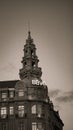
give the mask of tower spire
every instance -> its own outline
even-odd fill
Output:
[[[23,67],[24,68],[20,69],[20,78],[23,79],[26,77],[32,77],[39,78],[40,80],[42,73],[40,66],[39,68],[38,65],[39,60],[36,54],[36,47],[34,43],[33,44],[33,39],[31,37],[31,33],[32,32],[28,31],[28,38],[26,40],[26,44],[24,46],[24,56],[22,60]]]
[[[28,36],[26,40],[26,44],[32,44],[33,42],[33,38],[32,40],[30,29],[28,32]]]

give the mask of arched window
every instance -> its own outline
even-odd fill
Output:
[[[32,114],[37,114],[38,117],[41,117],[42,113],[42,105],[40,104],[35,105],[37,104],[33,105],[31,109],[32,109]]]
[[[35,62],[32,62],[32,67],[36,67],[36,66]]]
[[[31,50],[31,55],[34,55],[34,52],[35,51]]]
[[[37,107],[37,116],[40,117],[41,117],[42,113],[42,108],[41,104],[38,104]]]
[[[36,109],[36,105],[33,105],[31,109],[32,109],[32,114],[36,114],[37,113]]]

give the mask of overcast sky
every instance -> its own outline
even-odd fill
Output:
[[[73,12],[72,8],[73,8],[72,0],[4,0],[0,1],[0,81],[5,80],[10,80],[19,79],[19,70],[22,66],[21,62],[23,55],[23,50],[26,38],[27,38],[29,28],[28,24],[30,20],[30,27],[32,38],[33,38],[37,48],[37,54],[40,60],[39,66],[42,67],[42,71],[43,73],[42,78],[46,83],[47,84],[50,97],[53,101],[55,108],[59,110],[60,114],[61,117],[65,125],[63,130],[73,130],[73,78]]]

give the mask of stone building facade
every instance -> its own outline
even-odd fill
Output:
[[[36,54],[36,47],[32,38],[31,37],[30,30],[28,33],[28,38],[26,39],[26,43],[24,46],[24,55],[22,59],[22,65],[23,65],[19,72],[20,78],[20,80],[8,81],[0,81],[0,130],[63,130],[63,127],[64,125],[61,119],[60,118],[58,111],[55,111],[54,108],[53,104],[50,100],[48,93],[48,89],[46,85],[43,82],[41,78],[42,72],[41,68],[39,67],[38,66],[39,59],[38,58]]]

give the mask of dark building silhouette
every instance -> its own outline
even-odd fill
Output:
[[[40,67],[38,67],[38,64],[39,60],[36,54],[36,48],[32,38],[31,39],[30,30],[28,33],[28,37],[24,46],[24,57],[22,58],[22,62],[23,66],[21,70],[20,68],[19,74],[20,76],[20,80],[10,81],[0,81],[0,130],[63,130],[63,127],[64,125],[61,119],[60,118],[58,111],[55,111],[54,108],[53,104],[50,100],[48,94],[48,89],[46,85],[43,82],[41,78],[42,72]]]

